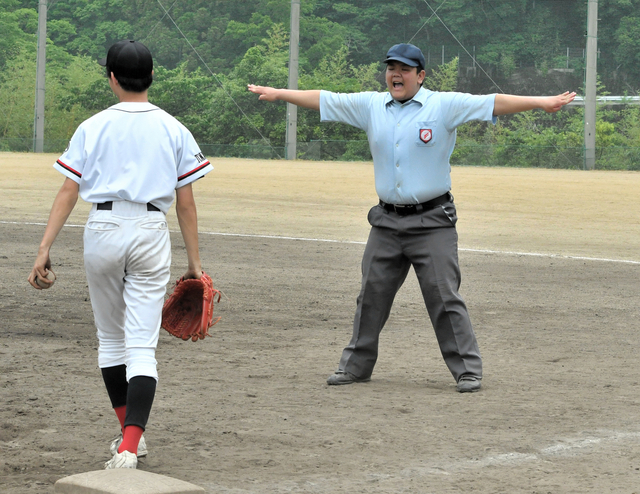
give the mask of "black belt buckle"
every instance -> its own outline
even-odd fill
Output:
[[[395,213],[401,216],[404,216],[414,214],[418,211],[415,205],[390,205]]]

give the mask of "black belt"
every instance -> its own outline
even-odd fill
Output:
[[[448,191],[447,193],[423,203],[408,205],[395,205],[386,203],[380,200],[380,206],[390,212],[394,212],[402,216],[410,215],[420,213],[437,207],[448,202],[453,202],[453,197]]]
[[[97,204],[97,210],[112,210],[113,206],[113,201],[108,201],[106,202]],[[152,204],[147,202],[146,207],[147,205],[147,211],[155,211],[160,212],[161,210]]]

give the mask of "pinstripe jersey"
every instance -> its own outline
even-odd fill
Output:
[[[85,202],[96,203],[122,200],[139,203],[152,203],[166,214],[174,199],[175,189],[193,182],[213,170],[212,165],[203,155],[189,130],[176,119],[151,103],[125,102],[114,105],[84,121],[75,132],[66,150],[54,165],[56,169],[79,184],[79,195]]]

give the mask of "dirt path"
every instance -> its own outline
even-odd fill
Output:
[[[210,493],[583,493],[640,493],[640,380],[632,369],[638,358],[640,204],[634,199],[640,174],[512,169],[453,168],[454,194],[458,205],[463,289],[485,361],[484,391],[471,395],[459,395],[439,353],[413,274],[399,293],[382,339],[380,358],[371,383],[335,388],[324,385],[349,337],[359,280],[359,264],[368,229],[365,214],[375,200],[370,164],[216,160],[214,173],[197,183],[203,261],[226,297],[216,310],[223,318],[206,342],[182,343],[162,333],[158,353],[160,382],[146,437],[151,452],[138,468],[200,484]],[[0,491],[11,493],[53,493],[53,483],[60,477],[101,468],[118,428],[97,369],[95,333],[81,259],[82,228],[69,226],[61,234],[51,254],[59,280],[51,291],[36,292],[25,281],[61,176],[51,168],[54,155],[0,154],[0,311]],[[183,271],[186,258],[179,234],[173,234],[174,278]],[[80,203],[68,223],[82,226],[88,207]],[[631,263],[574,258],[579,257],[636,261]],[[538,256],[497,253],[508,252],[553,254]]]

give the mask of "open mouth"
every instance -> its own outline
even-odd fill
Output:
[[[396,88],[401,88],[403,87],[403,83],[399,82],[393,82],[393,87]]]

